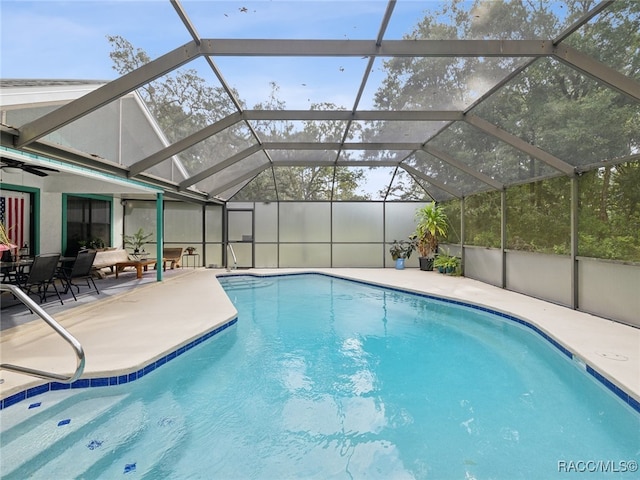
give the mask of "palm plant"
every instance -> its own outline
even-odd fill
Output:
[[[147,242],[148,239],[152,237],[153,233],[145,234],[143,228],[140,228],[138,231],[131,235],[123,235],[124,245],[133,248],[135,254],[139,253],[140,251]]]
[[[417,224],[415,232],[412,236],[417,242],[417,249],[421,258],[433,259],[438,245],[438,238],[446,235],[448,227],[447,217],[442,207],[435,204],[431,203],[417,209],[415,215]],[[429,270],[434,268],[431,261],[431,268],[426,268]]]

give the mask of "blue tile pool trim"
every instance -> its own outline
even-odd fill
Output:
[[[141,378],[156,369],[174,359],[233,325],[237,322],[237,317],[224,324],[219,326],[185,345],[155,361],[132,373],[116,376],[86,379],[80,379],[70,384],[56,382],[52,382],[34,387],[12,395],[2,400],[0,406],[1,410],[24,400],[50,391],[61,390],[85,388],[113,386],[132,382]]]
[[[262,278],[299,275],[317,275],[335,278],[369,286],[380,287],[390,290],[418,296],[451,304],[462,306],[489,313],[508,320],[513,321],[536,332],[568,358],[574,360],[574,353],[565,347],[552,337],[537,326],[520,317],[483,306],[436,295],[399,288],[345,277],[336,274],[308,271],[310,272],[297,272],[266,274],[255,274],[251,273],[233,274],[219,274],[218,277],[223,278],[247,276],[258,278]],[[585,364],[586,368],[586,372],[612,392],[635,411],[640,414],[640,402],[620,387],[595,370],[592,366]]]

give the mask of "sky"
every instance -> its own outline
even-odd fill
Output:
[[[169,0],[115,1],[83,0],[52,1],[1,0],[0,5],[0,76],[5,79],[37,78],[110,80],[118,77],[109,55],[111,48],[106,36],[121,35],[135,47],[143,49],[153,59],[192,40]],[[271,0],[254,1],[182,0],[182,4],[201,38],[376,39],[387,4],[386,0],[297,0],[293,1]],[[307,108],[313,103],[330,101],[345,108],[351,108],[366,67],[366,59],[334,58],[291,59],[285,58],[225,58],[214,59],[227,82],[239,91],[250,108],[260,101],[265,101],[271,90],[271,82],[276,82],[288,108]],[[386,38],[400,39],[403,33],[410,30],[422,13],[424,5],[432,2],[401,0],[397,5]],[[217,81],[204,60],[188,63],[188,68],[196,69],[199,75],[217,85]],[[370,101],[382,75],[380,61],[372,74],[372,88],[366,98]]]
[[[109,56],[111,48],[106,36],[121,36],[154,59],[190,41],[191,37],[169,0],[79,0],[53,1],[0,0],[0,77],[4,79],[55,79],[112,80],[119,77]],[[182,0],[181,4],[201,38],[243,38],[376,40],[387,6],[387,0],[262,0],[258,1]],[[343,109],[352,109],[367,66],[367,58],[294,58],[216,57],[214,61],[228,84],[240,93],[240,99],[249,108],[268,100],[274,81],[278,87],[278,97],[288,109],[309,109],[313,103],[330,102]],[[426,4],[437,5],[435,1],[399,0],[395,8],[393,18],[387,28],[386,39],[399,39],[417,23]],[[381,60],[377,60],[359,107],[371,108],[375,91],[384,77]],[[193,69],[212,86],[220,85],[207,63],[201,57],[183,67]],[[377,190],[388,182],[388,174],[385,169],[369,176],[369,187]]]
[[[106,36],[121,36],[154,59],[192,40],[170,0],[0,0],[0,79],[53,79],[112,80],[118,77],[108,53],[112,50]],[[303,39],[376,40],[388,4],[387,0],[181,0],[181,4],[201,38],[262,39]],[[367,66],[368,58],[340,57],[333,58],[251,57],[212,57],[227,84],[239,92],[239,99],[249,108],[268,101],[274,82],[278,87],[277,98],[284,102],[287,109],[309,109],[314,103],[334,103],[337,108],[352,109]],[[440,8],[447,0],[398,0],[385,34],[385,40],[397,40],[410,33],[427,12]],[[385,76],[382,60],[377,58],[360,102],[359,109],[374,109],[374,96]],[[220,85],[206,61],[199,57],[182,68],[194,70],[214,88]],[[475,2],[466,0],[468,7]]]

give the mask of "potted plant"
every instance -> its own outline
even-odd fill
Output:
[[[427,271],[433,271],[433,264],[438,245],[438,238],[446,235],[448,227],[447,218],[443,208],[433,203],[432,203],[416,209],[416,229],[412,237],[416,242],[416,246],[419,253],[420,269]]]
[[[153,233],[146,234],[142,228],[141,228],[132,235],[123,235],[124,245],[133,249],[133,257],[138,258],[145,256],[144,247],[148,239],[152,237]]]
[[[0,251],[2,255],[2,261],[11,261],[13,257],[11,253],[12,250],[17,250],[18,246],[11,243],[6,230],[4,224],[0,222]]]
[[[453,255],[451,255],[447,252],[441,252],[436,255],[433,263],[433,267],[437,269],[441,273],[447,273],[449,274],[457,272],[460,266],[460,258]]]
[[[98,237],[93,237],[95,238],[91,238],[88,242],[88,245],[89,249],[94,250],[98,250],[103,249],[105,248],[105,244],[104,240]]]
[[[460,262],[460,258],[459,258],[455,256],[449,256],[449,258],[445,267],[445,273],[452,274],[456,274],[459,272]]]
[[[195,253],[196,249],[195,247],[191,246],[187,247],[186,248],[187,254],[189,255],[193,255]]]
[[[404,269],[404,265],[405,259],[408,259],[416,248],[416,242],[412,239],[407,240],[394,240],[389,250],[393,260],[396,262],[396,269]]]

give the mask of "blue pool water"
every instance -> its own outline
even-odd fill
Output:
[[[282,479],[286,478],[463,479],[635,478],[634,463],[640,460],[640,416],[590,376],[581,367],[529,328],[477,309],[321,275],[296,275],[273,277],[231,276],[219,279],[238,310],[238,323],[134,383],[112,387],[48,393],[2,410],[2,478]]]

